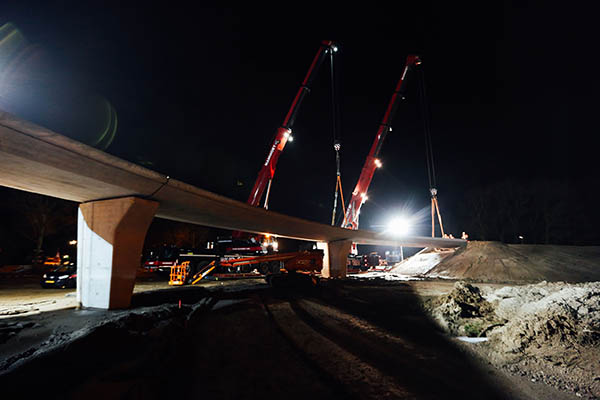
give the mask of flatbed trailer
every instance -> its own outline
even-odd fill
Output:
[[[169,285],[195,284],[210,276],[219,279],[258,278],[265,278],[269,283],[273,276],[292,273],[297,274],[316,275],[321,272],[323,265],[323,250],[311,250],[297,252],[272,254],[268,255],[235,257],[225,256],[217,258],[213,255],[211,261],[195,266],[189,261],[184,261],[175,265],[171,268]],[[212,257],[209,255],[185,255],[189,257]]]

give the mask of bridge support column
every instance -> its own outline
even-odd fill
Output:
[[[322,276],[326,278],[345,278],[347,275],[347,258],[353,242],[345,240],[339,240],[341,241],[327,242],[317,242],[317,248],[324,251],[324,255]]]
[[[147,230],[158,207],[157,202],[134,197],[97,201],[81,204],[78,211],[77,300],[84,307],[107,309],[124,308],[129,307],[133,290],[137,269],[140,264],[140,257]]]

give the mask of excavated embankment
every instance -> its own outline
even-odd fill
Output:
[[[432,278],[462,279],[480,282],[523,283],[533,283],[543,281],[585,282],[600,281],[600,246],[594,246],[523,245],[505,244],[497,242],[470,241],[465,248],[457,250],[455,254],[442,260],[425,275]]]
[[[432,316],[445,331],[453,335],[488,337],[488,341],[471,346],[474,351],[494,364],[515,374],[529,377],[533,381],[542,381],[559,389],[572,392],[578,396],[591,399],[600,398],[600,282],[573,284],[561,282],[504,287],[497,289],[487,289],[486,293],[476,287],[464,282],[457,282],[451,293],[428,302],[426,306]]]

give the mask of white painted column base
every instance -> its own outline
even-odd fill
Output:
[[[146,232],[158,206],[156,202],[133,197],[105,200],[81,204],[78,211],[77,300],[81,306],[86,307],[106,309],[127,308],[130,304],[137,269],[140,264],[140,257]]]
[[[77,266],[77,300],[82,306],[107,309],[109,308],[110,291],[110,283],[112,275],[112,265],[113,245],[105,240],[96,233],[88,226],[83,217],[81,209],[78,209]]]

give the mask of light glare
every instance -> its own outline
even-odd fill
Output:
[[[388,232],[394,235],[399,236],[403,236],[408,234],[410,230],[410,222],[407,218],[403,217],[397,217],[393,219],[388,223]]]

